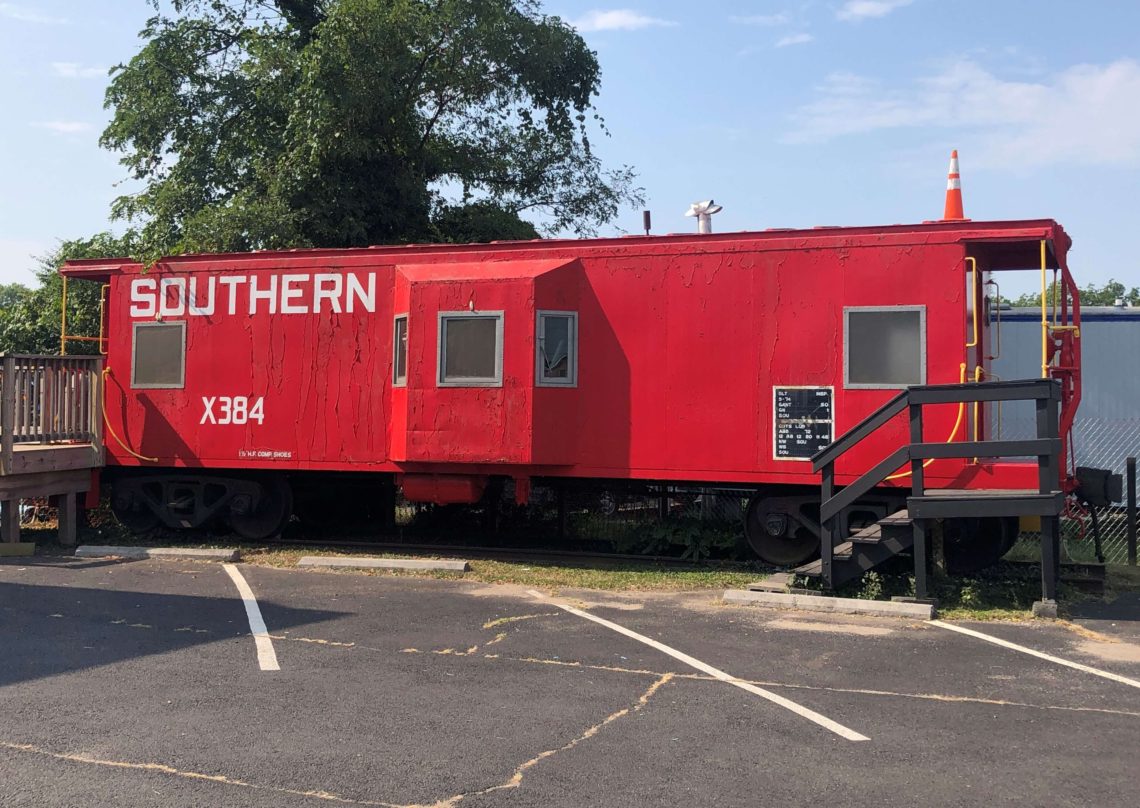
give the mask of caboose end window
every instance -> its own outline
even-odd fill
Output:
[[[536,337],[536,383],[540,386],[557,386],[572,387],[577,385],[578,355],[578,321],[577,312],[539,311],[537,316]]]
[[[926,380],[926,330],[924,306],[899,306],[895,307],[850,307],[844,309],[844,383],[847,388],[880,389],[901,389],[911,385],[924,384]]]
[[[185,378],[186,321],[170,322],[141,322],[133,324],[131,384],[132,389],[143,389],[184,388]]]
[[[406,376],[407,352],[407,327],[408,319],[407,315],[400,315],[394,319],[393,386],[406,386],[407,380]]]
[[[438,384],[442,387],[502,387],[503,341],[503,311],[493,312],[440,312],[439,317],[439,351]]]

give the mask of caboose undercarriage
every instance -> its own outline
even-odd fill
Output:
[[[396,523],[393,513],[398,491],[394,475],[379,473],[264,473],[251,476],[241,470],[155,472],[121,469],[107,474],[111,508],[122,525],[138,535],[157,530],[225,529],[248,541],[265,541],[280,535],[293,517],[305,522],[336,521],[334,516],[348,514],[364,518],[382,534]],[[752,490],[740,512],[740,529],[750,548],[764,563],[783,568],[795,568],[819,558],[821,538],[826,531],[820,520],[820,491],[819,487],[769,484]],[[570,495],[586,509],[601,516],[612,516],[626,499],[645,496],[683,502],[719,495],[737,500],[745,490],[740,485],[592,479],[541,478],[533,483],[553,496],[550,508],[564,495]],[[1017,519],[976,519],[946,521],[941,544],[948,570],[959,573],[971,572],[995,563],[1011,547],[1017,535]],[[870,493],[842,511],[839,517],[841,535],[854,536],[906,508],[906,491],[883,489]],[[476,506],[492,512],[513,500],[513,480],[501,476],[479,483],[484,492]],[[496,519],[483,517],[487,529],[494,529]]]

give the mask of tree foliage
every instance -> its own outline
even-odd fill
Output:
[[[1105,285],[1099,286],[1091,283],[1080,289],[1080,303],[1081,307],[1098,306],[1113,306],[1118,299],[1135,306],[1140,306],[1140,287],[1126,288],[1124,284],[1111,278]],[[1024,293],[1012,301],[1012,305],[1018,307],[1030,307],[1041,308],[1041,293]],[[1047,288],[1047,305],[1051,305],[1058,290],[1053,282]]]
[[[18,284],[0,285],[0,353],[56,354],[60,352],[62,280],[57,270],[66,260],[93,258],[123,257],[137,251],[138,241],[134,232],[121,236],[103,233],[90,238],[62,242],[50,253],[39,259],[40,266],[36,273],[40,285],[34,289]],[[100,329],[100,285],[92,282],[75,282],[68,287],[68,334],[97,336]],[[98,352],[98,344],[91,342],[69,342],[67,353],[73,354],[93,354]]]
[[[351,246],[410,241],[463,241],[538,235],[522,215],[538,216],[542,232],[593,233],[624,205],[641,202],[631,169],[605,170],[591,148],[590,134],[605,129],[593,106],[601,75],[596,57],[572,28],[542,12],[538,0],[171,0],[168,14],[153,0],[156,12],[141,33],[145,43],[135,57],[114,69],[105,100],[114,115],[100,143],[123,154],[122,161],[142,190],[115,200],[112,215],[140,223],[143,258],[170,252],[240,250],[302,246]]]

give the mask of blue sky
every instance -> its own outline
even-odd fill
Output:
[[[1116,279],[1140,286],[1140,262],[1134,236],[1140,211],[1140,3],[1130,0],[1067,2],[1048,0],[807,0],[803,2],[545,1],[546,10],[574,23],[599,55],[604,75],[598,104],[612,136],[594,141],[605,162],[636,166],[659,232],[689,231],[695,223],[682,215],[691,201],[712,197],[726,209],[714,219],[715,230],[916,222],[941,215],[947,158],[952,147],[960,150],[966,213],[974,219],[1057,218],[1075,239],[1072,266],[1082,282]],[[125,187],[116,155],[100,150],[96,140],[109,115],[101,108],[107,67],[131,57],[138,47],[137,33],[151,9],[143,0],[0,0],[0,282],[31,282],[32,257],[61,240],[108,229],[108,202]],[[640,212],[627,210],[617,225],[635,233],[640,225]]]

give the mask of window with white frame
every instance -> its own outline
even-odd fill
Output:
[[[551,311],[539,311],[537,315],[536,338],[536,383],[540,386],[575,386],[577,382],[578,360],[578,316],[576,312]]]
[[[393,344],[394,348],[393,361],[393,385],[398,386],[406,386],[407,377],[407,329],[408,319],[407,315],[398,315],[394,321],[394,329]]]
[[[503,345],[503,312],[439,312],[439,343],[438,386],[496,387],[502,385]]]
[[[900,389],[911,385],[924,384],[926,380],[926,311],[924,306],[897,306],[893,307],[848,307],[844,309],[844,380],[846,388],[885,389]]]
[[[132,350],[131,387],[135,389],[159,389],[184,388],[185,379],[186,321],[171,322],[140,322],[133,325]]]

